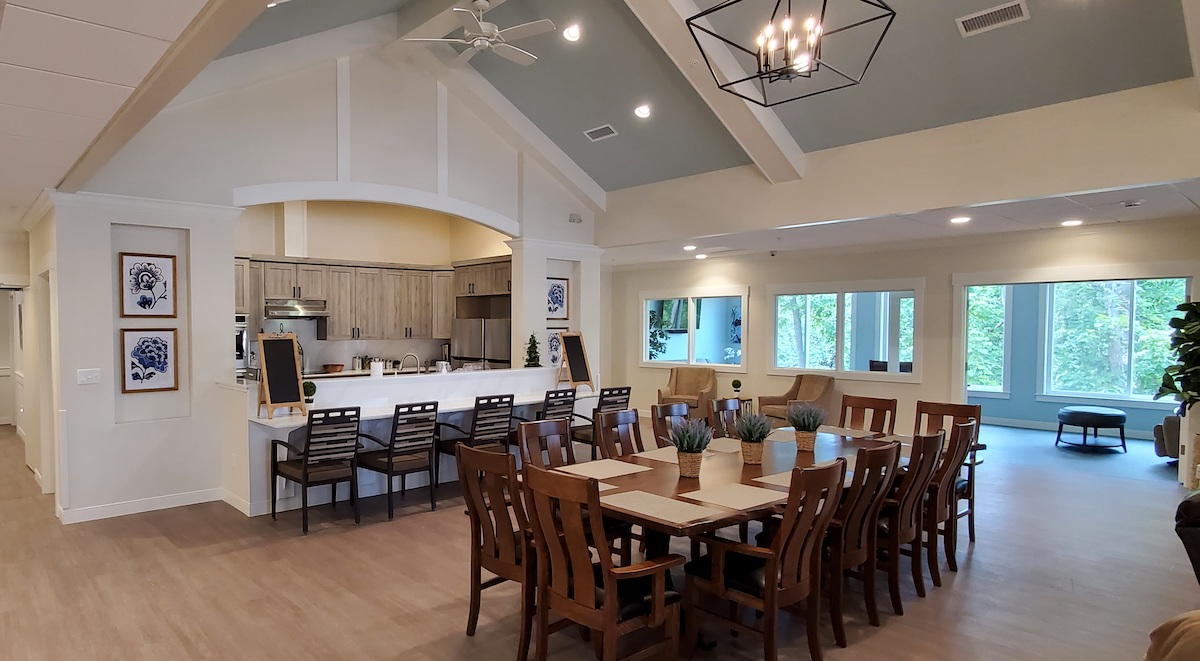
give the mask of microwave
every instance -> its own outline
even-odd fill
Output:
[[[235,366],[239,368],[244,368],[248,366],[247,361],[249,353],[249,342],[248,315],[238,313],[235,317]]]

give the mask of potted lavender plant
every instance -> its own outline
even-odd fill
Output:
[[[712,440],[712,430],[703,419],[691,419],[674,426],[671,432],[669,440],[676,448],[678,453],[679,476],[689,478],[699,478],[702,455]]]
[[[762,414],[748,414],[737,420],[734,426],[737,434],[741,441],[741,448],[744,464],[757,465],[762,464],[763,443],[771,431],[770,421]]]
[[[812,452],[815,448],[815,441],[817,429],[824,423],[825,414],[822,409],[811,404],[795,404],[787,410],[787,417],[789,424],[793,427],[799,451]]]

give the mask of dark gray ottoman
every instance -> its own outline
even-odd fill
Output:
[[[1120,430],[1120,448],[1127,453],[1124,431],[1124,425],[1126,421],[1126,412],[1119,409],[1095,406],[1068,406],[1060,409],[1058,413],[1059,426],[1056,441],[1056,446],[1060,443],[1073,446],[1082,447],[1115,448],[1117,445],[1100,444],[1096,443],[1099,428],[1115,428]],[[1083,428],[1082,443],[1078,444],[1061,439],[1064,425],[1078,426]],[[1093,444],[1088,443],[1088,428],[1093,429]]]

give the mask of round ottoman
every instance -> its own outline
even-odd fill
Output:
[[[1126,421],[1126,412],[1119,409],[1095,406],[1068,406],[1060,409],[1058,413],[1058,431],[1056,441],[1056,446],[1060,443],[1073,446],[1084,447],[1117,447],[1116,445],[1100,444],[1096,443],[1099,428],[1114,428],[1119,430],[1120,440],[1120,448],[1127,453],[1124,431],[1124,425]],[[1061,439],[1064,425],[1083,427],[1082,443],[1078,444]],[[1093,429],[1093,444],[1088,443],[1088,428]]]

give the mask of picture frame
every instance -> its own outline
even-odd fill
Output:
[[[120,316],[124,318],[176,318],[178,314],[176,302],[177,289],[176,282],[176,257],[172,255],[121,252],[119,256],[118,282],[121,304]]]
[[[121,329],[122,394],[179,390],[178,374],[177,329]]]
[[[569,319],[569,305],[570,301],[569,290],[570,282],[568,278],[546,277],[547,303],[547,320],[565,321]]]
[[[547,355],[550,366],[558,366],[562,358],[562,350],[561,337],[560,333],[570,332],[569,327],[548,327],[546,341]]]

